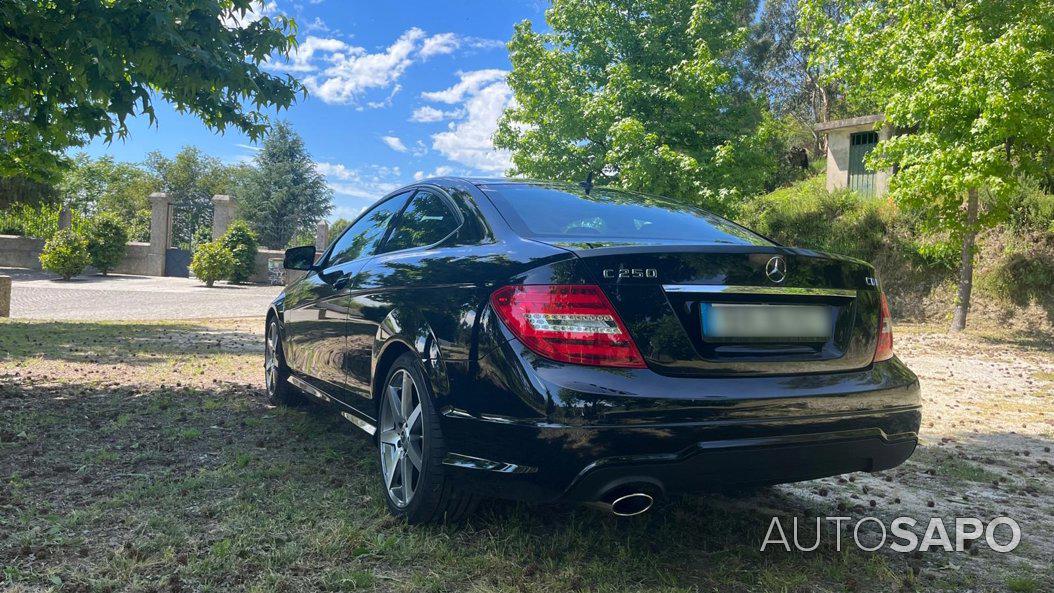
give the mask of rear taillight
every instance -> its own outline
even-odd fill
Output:
[[[521,285],[503,287],[494,292],[491,298],[492,306],[506,326],[529,348],[544,357],[563,362],[598,366],[644,368],[645,363],[614,308],[599,287],[594,285]]]
[[[884,293],[880,293],[880,308],[878,324],[879,331],[878,336],[877,346],[874,358],[875,362],[887,360],[893,357],[893,346],[892,323],[887,300]]]

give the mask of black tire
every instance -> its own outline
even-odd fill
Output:
[[[304,396],[288,382],[290,370],[285,361],[281,343],[280,330],[276,319],[272,318],[268,322],[265,338],[265,382],[270,402],[274,405],[289,406],[296,406],[304,403]]]
[[[405,353],[394,362],[379,392],[377,445],[379,468],[378,475],[385,501],[390,512],[412,524],[460,522],[474,511],[479,497],[455,487],[449,478],[442,461],[447,452],[429,385],[423,374],[420,363],[412,353]],[[413,378],[416,399],[421,408],[419,416],[422,426],[421,469],[416,471],[417,479],[409,504],[400,504],[394,497],[385,476],[385,447],[394,447],[383,442],[382,407],[388,403],[388,387],[394,378],[402,372],[408,373]]]

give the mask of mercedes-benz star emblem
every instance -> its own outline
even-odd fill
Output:
[[[787,266],[785,258],[782,256],[774,256],[767,262],[765,271],[768,278],[775,283],[781,283],[785,280],[787,272]]]

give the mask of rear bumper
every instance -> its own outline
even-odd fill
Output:
[[[599,500],[606,491],[629,483],[647,483],[663,493],[712,491],[734,486],[761,485],[794,482],[859,471],[874,472],[898,466],[910,457],[916,446],[920,411],[912,409],[863,417],[829,419],[795,427],[803,431],[790,431],[786,425],[777,422],[742,430],[746,434],[769,433],[765,436],[724,439],[709,439],[719,428],[702,424],[672,427],[610,428],[535,427],[510,425],[475,419],[446,417],[443,428],[451,446],[445,462],[459,484],[487,495],[539,502],[560,500],[579,501]],[[897,431],[888,434],[881,426]]]
[[[538,359],[512,341],[481,362],[480,374],[470,382],[476,388],[441,407],[442,428],[449,452],[444,462],[458,484],[488,495],[532,501],[586,501],[599,499],[606,491],[626,484],[643,482],[664,493],[708,491],[737,486],[794,482],[858,471],[877,471],[895,467],[910,457],[915,448],[921,419],[918,379],[896,358],[855,372],[821,375],[727,378],[671,378],[644,370],[610,369],[564,365]]]

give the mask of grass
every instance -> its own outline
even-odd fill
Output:
[[[1000,475],[986,469],[982,466],[960,458],[953,453],[941,451],[931,448],[922,447],[918,449],[912,458],[912,462],[926,466],[935,475],[955,481],[965,481],[981,483],[990,483],[999,479]]]
[[[381,498],[374,452],[368,440],[338,416],[319,407],[271,408],[261,388],[260,334],[257,320],[187,324],[66,324],[0,323],[0,490],[0,591],[29,591],[431,591],[516,592],[591,591],[856,591],[925,590],[944,587],[940,569],[925,569],[911,556],[834,549],[831,537],[814,553],[758,551],[772,516],[865,515],[863,510],[838,511],[833,505],[867,492],[858,480],[826,499],[805,495],[809,489],[779,488],[748,498],[713,496],[672,499],[641,518],[623,521],[591,508],[540,507],[488,501],[467,525],[411,528],[389,517]],[[925,454],[916,461],[950,485],[959,480],[984,481],[986,470],[950,456]],[[998,583],[989,590],[1040,591],[1047,576],[1008,575],[986,566]]]

